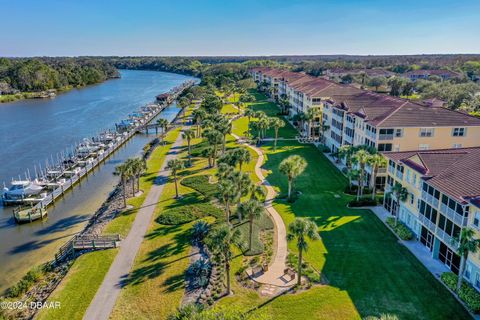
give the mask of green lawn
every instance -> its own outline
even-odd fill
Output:
[[[399,244],[394,236],[370,210],[357,210],[345,208],[350,197],[342,193],[347,182],[344,177],[314,146],[300,144],[293,141],[279,142],[277,152],[273,152],[270,144],[266,144],[263,148],[267,153],[267,160],[263,167],[269,172],[268,179],[278,190],[281,194],[285,194],[287,186],[286,178],[278,172],[278,165],[283,159],[292,154],[297,154],[306,158],[309,164],[304,174],[297,180],[296,185],[302,194],[293,205],[279,200],[274,204],[287,225],[297,216],[312,218],[320,228],[322,240],[310,244],[310,249],[306,255],[306,259],[326,276],[330,285],[318,287],[303,293],[283,296],[268,302],[253,293],[237,287],[236,295],[222,300],[222,304],[238,303],[246,308],[259,306],[277,319],[290,319],[294,316],[303,319],[351,319],[388,314],[396,315],[400,319],[470,319],[469,315],[453,297],[423,266],[406,248]],[[288,247],[292,252],[296,252],[295,244],[291,243]],[[259,102],[262,108],[273,105]],[[274,114],[276,110],[271,110],[269,114]]]
[[[53,302],[60,302],[60,308],[43,309],[39,313],[37,319],[45,320],[49,319],[54,320],[59,320],[63,319],[68,320],[82,319],[85,312],[94,296],[117,253],[118,249],[104,250],[93,252],[80,256],[74,263],[68,273],[59,286],[49,298],[48,301]]]

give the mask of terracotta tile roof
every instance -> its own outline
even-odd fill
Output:
[[[480,199],[480,146],[473,148],[466,148],[439,150],[413,151],[401,152],[388,152],[382,153],[386,158],[413,168],[423,174],[426,181],[438,190],[448,195],[461,203],[473,202],[477,203]],[[423,164],[419,164],[412,159],[417,155]]]
[[[448,70],[412,70],[414,71],[409,71],[403,74],[404,75],[409,76],[413,75],[420,76],[426,76],[435,75],[442,76],[457,77],[461,77],[461,73],[455,72]]]

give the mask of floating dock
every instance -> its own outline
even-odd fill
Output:
[[[41,177],[31,181],[28,173],[28,180],[19,182],[34,183],[34,187],[41,187],[43,192],[32,195],[23,195],[15,197],[9,197],[7,188],[2,196],[4,205],[30,205],[13,209],[13,215],[17,223],[31,222],[48,216],[46,208],[60,197],[107,158],[137,133],[141,131],[168,106],[175,101],[182,92],[194,85],[195,81],[187,81],[161,96],[168,96],[168,99],[143,106],[140,110],[129,115],[129,118],[116,124],[114,132],[107,131],[76,147],[70,156],[64,157],[51,167],[41,171]]]

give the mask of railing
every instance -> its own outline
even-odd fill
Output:
[[[394,136],[393,134],[379,134],[379,140],[393,140]]]
[[[439,200],[434,197],[426,192],[422,190],[422,194],[421,195],[424,200],[435,208],[437,208],[439,203]]]
[[[397,178],[401,180],[403,180],[403,173],[397,170],[396,175]]]
[[[437,228],[437,230],[436,234],[439,239],[443,240],[444,243],[455,250],[458,249],[454,246],[453,242],[453,238],[441,229],[439,228]]]
[[[388,166],[388,172],[393,175],[395,174],[395,167],[391,166]]]
[[[440,207],[440,211],[448,218],[458,225],[462,226],[462,227],[467,225],[468,221],[468,217],[464,217],[444,204],[442,203]]]
[[[431,221],[429,219],[422,215],[419,215],[419,219],[422,224],[430,231],[433,233],[435,233],[436,227],[436,225]]]

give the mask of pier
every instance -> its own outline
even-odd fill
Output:
[[[13,210],[13,215],[17,223],[23,223],[41,219],[47,216],[47,207],[52,204],[66,192],[72,188],[107,158],[133,137],[136,133],[146,131],[150,128],[158,129],[158,125],[148,124],[172,103],[187,89],[194,85],[195,81],[187,81],[167,92],[160,95],[164,99],[158,99],[154,102],[142,107],[138,111],[131,113],[127,119],[115,124],[115,130],[106,131],[73,147],[71,152],[56,157],[58,162],[54,163],[53,156],[46,164],[44,169],[35,167],[35,179],[31,179],[29,170],[25,175],[26,180],[12,180],[10,189],[5,188],[2,197],[3,205],[22,205]]]

